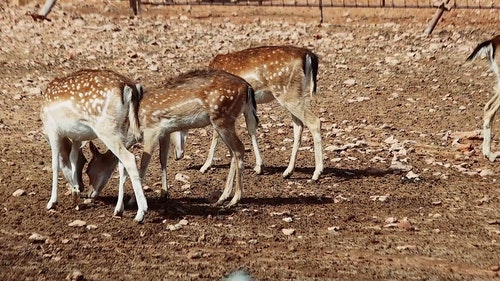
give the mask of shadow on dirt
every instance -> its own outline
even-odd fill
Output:
[[[403,172],[395,169],[386,169],[372,168],[372,167],[364,169],[344,169],[325,167],[318,181],[321,182],[321,178],[328,177],[328,176],[346,179],[362,178],[367,177],[382,177],[388,175],[399,174]],[[300,180],[308,180],[314,172],[314,167],[296,167],[290,178]],[[286,170],[286,166],[263,166],[263,172],[261,176],[281,174]],[[217,165],[212,165],[210,169],[229,169],[229,164],[219,164]],[[199,170],[202,165],[194,165],[187,168],[189,170]],[[245,166],[245,170],[249,170],[252,171],[253,167],[249,166]]]
[[[158,197],[154,198],[148,198],[148,209],[159,214],[164,219],[177,219],[186,216],[196,216],[205,217],[210,216],[214,217],[221,216],[229,216],[238,211],[255,206],[275,206],[298,205],[304,204],[307,205],[316,205],[333,204],[334,202],[332,198],[316,196],[297,196],[293,197],[250,197],[244,198],[234,207],[228,208],[216,206],[206,198],[202,197],[185,197],[172,199],[162,200]],[[103,196],[98,199],[101,203],[112,206],[116,205],[116,197],[112,196]],[[125,201],[130,203],[125,203],[125,209],[129,211],[135,211],[137,207],[134,202],[130,201],[131,196],[126,196]]]

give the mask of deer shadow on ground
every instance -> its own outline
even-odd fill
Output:
[[[333,198],[321,196],[312,196],[308,195],[261,197],[243,197],[237,205],[229,208],[214,205],[215,200],[206,196],[191,197],[187,196],[175,198],[160,199],[157,195],[153,196],[146,194],[148,198],[148,210],[155,212],[160,216],[154,216],[150,221],[154,223],[160,223],[165,219],[179,219],[186,216],[209,217],[226,217],[231,215],[244,209],[250,209],[254,206],[276,206],[299,205],[319,205],[334,204]],[[401,172],[394,169],[380,169],[376,168],[358,169],[351,169],[329,168],[325,168],[318,182],[310,184],[320,184],[326,181],[331,181],[333,177],[338,181],[342,181],[370,177],[383,177]],[[309,180],[315,168],[307,168],[297,167],[291,177],[292,180]],[[280,174],[287,168],[283,166],[276,167],[270,166],[265,166],[263,175],[255,175],[258,177],[264,177],[268,175]],[[105,204],[112,205],[116,204],[117,197],[113,196],[102,196],[97,199]],[[134,203],[125,204],[125,209],[132,211],[138,209]],[[229,164],[222,164],[212,166],[216,169],[229,169]],[[123,202],[129,202],[131,197],[128,194]],[[188,169],[199,169],[199,167],[193,166]]]
[[[389,168],[386,169],[369,167],[364,169],[349,169],[325,167],[322,174],[317,182],[321,184],[322,178],[335,177],[343,180],[364,178],[369,177],[382,177],[387,175],[398,174],[402,173],[402,171],[397,169]],[[315,169],[314,167],[296,167],[293,174],[288,178],[298,180],[310,180]],[[272,175],[281,175],[287,167],[285,166],[263,166],[261,176]],[[215,164],[210,167],[208,171],[211,169],[229,169],[229,164]],[[199,170],[202,165],[193,165],[186,168],[189,170]],[[245,170],[253,170],[253,166],[245,166]]]
[[[148,198],[148,211],[157,213],[158,214],[147,220],[154,223],[160,223],[165,219],[180,219],[187,216],[220,218],[230,216],[235,213],[240,212],[245,209],[249,209],[259,206],[276,206],[299,205],[315,205],[334,204],[333,198],[318,196],[301,196],[296,196],[255,197],[245,197],[235,206],[228,208],[214,205],[210,200],[205,197],[185,197],[168,199],[164,200],[157,198]],[[116,197],[112,196],[103,196],[96,199],[100,202],[106,205],[116,205]],[[126,203],[124,208],[128,213],[138,209],[135,203]],[[130,197],[127,196],[125,202],[129,201]]]

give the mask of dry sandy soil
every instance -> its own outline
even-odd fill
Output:
[[[34,5],[17,8],[0,4],[0,190],[2,223],[0,227],[0,280],[220,280],[237,269],[245,269],[257,280],[492,280],[500,277],[500,190],[497,182],[500,166],[485,159],[480,152],[483,107],[490,95],[495,81],[483,59],[464,66],[464,60],[478,43],[494,36],[500,23],[499,11],[452,11],[446,14],[430,37],[422,33],[435,10],[327,9],[324,24],[317,25],[317,9],[280,9],[146,6],[141,19],[130,18],[125,1],[61,1],[50,16],[52,22],[35,22],[25,13],[38,10]],[[50,149],[40,130],[39,107],[42,92],[50,80],[83,68],[111,68],[153,88],[167,78],[192,69],[205,67],[215,54],[268,44],[287,44],[308,47],[320,56],[319,90],[310,105],[321,119],[326,168],[318,183],[309,181],[314,167],[311,133],[305,131],[295,173],[288,179],[281,178],[291,150],[292,129],[290,115],[275,103],[259,105],[259,139],[265,163],[264,175],[254,175],[250,141],[242,125],[237,129],[247,148],[243,200],[235,207],[225,211],[210,204],[223,187],[229,161],[226,148],[219,147],[215,167],[203,175],[198,171],[207,152],[211,133],[209,128],[191,131],[186,158],[169,163],[170,198],[164,203],[159,201],[159,164],[154,158],[145,181],[150,209],[143,224],[134,224],[135,207],[126,208],[123,218],[112,217],[117,191],[117,177],[111,178],[100,199],[77,210],[67,191],[65,178],[59,177],[60,202],[55,210],[45,210],[51,186]],[[187,183],[175,179],[176,173],[188,177]],[[69,226],[76,220],[85,221],[83,226]],[[496,136],[492,147],[500,149]],[[126,191],[132,193],[129,182]]]

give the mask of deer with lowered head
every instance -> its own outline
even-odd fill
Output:
[[[50,82],[43,96],[41,111],[44,132],[50,144],[52,155],[52,189],[47,208],[52,209],[58,201],[58,172],[60,167],[70,183],[72,196],[77,199],[82,188],[81,171],[83,166],[81,158],[81,149],[82,142],[99,138],[117,158],[120,163],[121,171],[126,170],[131,179],[138,207],[135,220],[141,222],[148,207],[146,199],[144,195],[139,174],[133,153],[127,150],[125,143],[129,130],[135,139],[141,139],[141,134],[138,116],[139,103],[142,97],[142,87],[124,76],[110,70],[82,70],[62,78],[57,78]]]
[[[243,113],[247,121],[247,128],[251,137],[255,137],[258,120],[256,114],[256,106],[253,88],[246,81],[236,76],[223,71],[215,70],[199,70],[183,74],[168,81],[164,86],[146,91],[140,105],[139,113],[143,135],[143,148],[140,173],[143,180],[154,149],[159,144],[160,161],[162,173],[162,198],[167,195],[167,159],[172,133],[179,131],[185,132],[190,129],[203,127],[211,125],[230,150],[232,158],[224,190],[216,205],[222,204],[232,193],[234,182],[236,182],[234,195],[226,207],[232,206],[239,202],[242,196],[243,185],[242,181],[244,146],[236,134],[235,121]],[[97,196],[111,175],[117,159],[101,154],[91,146],[93,157],[88,166],[87,173]],[[123,187],[124,179],[120,177],[118,202],[116,207],[123,209]]]

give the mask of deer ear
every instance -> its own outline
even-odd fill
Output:
[[[99,155],[101,154],[98,149],[91,140],[90,142],[89,140],[89,144],[90,150],[93,156]]]

